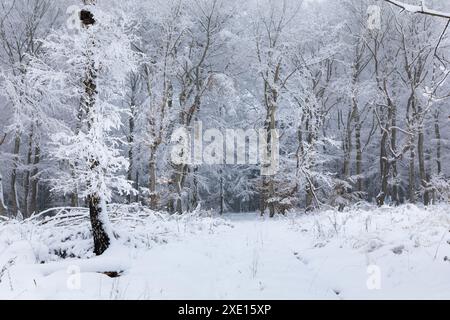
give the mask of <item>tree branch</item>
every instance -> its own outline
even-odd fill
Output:
[[[415,5],[407,4],[397,0],[384,0],[384,1],[394,5],[404,10],[412,13],[416,13],[428,15],[447,19],[450,19],[450,13],[443,12],[435,10],[434,10],[427,8],[422,2],[422,5]]]
[[[7,135],[7,133],[5,133],[3,137],[0,138],[0,146],[5,142]]]

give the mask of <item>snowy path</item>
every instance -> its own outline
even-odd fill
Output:
[[[141,263],[129,272],[143,275],[141,281],[147,285],[148,293],[146,298],[167,299],[365,299],[408,298],[413,299],[450,298],[450,264],[433,257],[437,248],[434,244],[428,248],[420,248],[410,253],[407,247],[402,254],[394,254],[391,248],[396,248],[398,244],[382,246],[372,251],[372,239],[363,250],[355,250],[344,246],[341,241],[322,242],[312,237],[311,232],[301,232],[289,226],[291,222],[284,220],[263,220],[258,217],[237,215],[232,220],[234,228],[209,235],[195,236],[183,242],[173,243],[149,251],[144,258],[149,263]],[[444,247],[441,254],[449,253],[449,249]],[[379,283],[376,277],[379,270]]]
[[[295,250],[297,242],[301,241],[299,234],[286,229],[285,223],[280,223],[251,218],[234,220],[233,228],[228,231],[192,238],[184,242],[174,243],[153,249],[146,255],[149,265],[140,264],[133,272],[139,274],[148,274],[148,285],[153,288],[148,297],[155,298],[188,299],[243,299],[251,297],[259,299],[320,298],[331,298],[335,295],[327,285],[318,283],[317,272],[312,270],[303,262],[298,259],[298,254]]]
[[[102,257],[80,260],[69,260],[41,265],[32,264],[17,266],[11,274],[9,284],[5,280],[0,285],[0,298],[53,299],[275,299],[341,299],[364,298],[375,299],[398,298],[450,298],[450,264],[442,259],[450,251],[442,235],[448,225],[431,221],[439,229],[428,231],[425,238],[417,229],[404,231],[398,221],[398,228],[389,233],[378,225],[373,230],[382,230],[380,234],[365,232],[361,234],[345,231],[345,237],[337,237],[324,240],[314,234],[311,220],[299,220],[294,227],[289,219],[262,219],[253,214],[229,216],[231,227],[224,226],[211,232],[185,233],[180,238],[163,245],[157,245],[149,250],[136,250],[120,246],[114,248]],[[67,285],[70,275],[67,270],[72,267],[80,267],[79,284],[74,288]],[[368,289],[367,281],[374,275],[373,269],[368,268],[372,264],[379,272],[379,289]],[[122,277],[110,278],[103,274],[94,272],[95,268],[105,270],[124,270]],[[324,229],[327,217],[321,222]],[[426,230],[431,229],[420,223]],[[359,234],[355,239],[352,234]],[[356,219],[364,219],[358,215]]]

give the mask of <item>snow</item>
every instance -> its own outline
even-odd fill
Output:
[[[404,7],[403,8],[407,11],[408,11],[412,13],[416,13],[421,11],[422,7],[421,6],[413,5],[401,2],[395,0],[391,0],[392,3],[398,6]]]
[[[449,255],[450,205],[438,205],[425,208],[412,205],[404,205],[397,208],[362,206],[341,212],[330,210],[310,214],[290,213],[285,217],[263,218],[254,213],[240,214],[229,214],[221,218],[211,216],[211,212],[198,212],[188,215],[166,215],[136,207],[117,206],[108,212],[122,212],[112,216],[112,225],[119,238],[102,256],[94,257],[90,254],[89,238],[84,239],[79,235],[61,242],[70,233],[88,233],[81,208],[77,213],[79,220],[68,227],[61,217],[68,212],[59,214],[60,219],[47,219],[44,225],[36,218],[20,222],[6,221],[0,225],[0,299],[7,299],[401,299],[450,299],[450,263],[444,258]],[[72,244],[72,254],[78,249],[78,257],[62,258],[53,253],[59,246]],[[104,272],[120,272],[120,277],[111,278]],[[67,232],[57,236],[66,228]]]
[[[448,18],[450,17],[450,13],[445,12],[431,9],[429,9],[425,6],[423,2],[422,1],[422,5],[414,5],[405,3],[401,1],[393,0],[386,0],[389,2],[397,6],[402,8],[407,11],[411,13],[422,13],[436,16],[444,18]]]

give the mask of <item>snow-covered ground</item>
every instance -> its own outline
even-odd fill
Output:
[[[444,258],[450,255],[450,206],[444,205],[422,208],[411,205],[406,205],[396,208],[357,208],[344,212],[327,211],[313,214],[290,214],[286,217],[262,218],[255,214],[230,214],[221,219],[205,215],[167,216],[156,213],[113,215],[114,229],[120,237],[102,257],[91,257],[88,225],[81,214],[73,214],[74,220],[62,222],[57,219],[47,220],[44,224],[36,219],[19,223],[5,222],[0,225],[0,298],[5,299],[398,299],[450,299],[450,262]],[[105,272],[120,272],[120,277],[109,277]],[[59,216],[68,215],[62,211]]]

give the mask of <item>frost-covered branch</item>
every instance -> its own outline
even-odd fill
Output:
[[[421,5],[413,5],[405,3],[400,1],[394,0],[383,0],[398,7],[404,10],[412,13],[416,13],[428,15],[443,18],[450,19],[450,13],[440,11],[427,8],[423,1]]]
[[[7,136],[6,132],[1,138],[0,136],[0,145],[2,145],[5,141]]]

